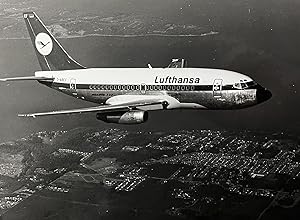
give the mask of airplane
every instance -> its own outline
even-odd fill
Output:
[[[259,104],[271,98],[271,92],[257,83],[249,77],[243,74],[228,70],[204,68],[188,68],[184,59],[173,59],[169,66],[165,68],[153,68],[149,63],[147,68],[88,68],[80,64],[71,57],[46,27],[35,12],[25,12],[23,16],[42,71],[36,71],[34,76],[29,76],[0,79],[2,81],[14,81],[35,80],[46,86],[73,97],[98,104],[96,107],[92,107],[36,113],[19,114],[20,117],[35,117],[67,114],[86,113],[91,112],[96,113],[96,118],[107,123],[134,124],[145,123],[148,119],[148,112],[155,110],[190,109],[209,110],[225,110],[245,108]]]

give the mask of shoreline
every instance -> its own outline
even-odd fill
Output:
[[[124,35],[102,34],[89,34],[80,36],[75,36],[55,37],[58,39],[73,39],[77,38],[96,37],[105,37],[124,38],[134,38],[153,37],[197,37],[204,37],[208,36],[217,35],[220,33],[218,32],[213,31],[209,32],[201,34],[144,34]],[[0,37],[0,40],[28,40],[31,38],[27,37],[10,37],[6,38]]]

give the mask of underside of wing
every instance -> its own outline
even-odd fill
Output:
[[[33,117],[33,118],[41,116],[59,115],[64,114],[69,114],[84,113],[89,112],[106,113],[123,111],[125,112],[133,110],[142,110],[142,108],[147,107],[159,105],[162,107],[160,108],[165,108],[168,104],[167,102],[163,100],[159,101],[155,101],[148,101],[136,103],[127,103],[111,105],[105,105],[93,107],[75,109],[46,112],[37,113],[23,114],[18,114],[19,117]]]

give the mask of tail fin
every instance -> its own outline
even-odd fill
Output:
[[[64,49],[60,44],[48,30],[39,18],[34,12],[27,12],[22,14],[23,15],[31,40],[34,46],[37,57],[42,70],[52,71],[57,70],[80,69],[86,68],[81,65],[72,58]]]

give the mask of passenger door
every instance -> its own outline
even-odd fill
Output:
[[[213,85],[213,96],[216,98],[220,98],[222,95],[222,81],[224,80],[220,79],[215,79]]]
[[[147,89],[147,87],[145,83],[142,83],[140,86],[140,92],[143,94],[145,94]]]
[[[70,81],[70,90],[73,95],[77,95],[76,81],[77,80],[72,78]]]

